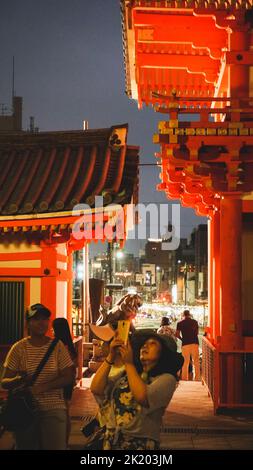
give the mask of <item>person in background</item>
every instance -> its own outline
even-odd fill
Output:
[[[164,316],[165,317],[162,317],[160,326],[157,331],[158,334],[164,334],[171,337],[176,340],[176,333],[174,329],[170,326],[171,323],[168,317]]]
[[[194,380],[200,380],[200,374],[199,351],[198,328],[198,322],[191,318],[190,311],[188,310],[184,310],[183,315],[183,320],[177,323],[176,337],[182,341],[182,352],[184,359],[184,364],[182,370],[182,380],[189,380],[189,369],[190,359],[192,358],[194,373]]]
[[[91,391],[94,395],[99,405],[99,417],[100,425],[105,427],[103,450],[151,450],[159,448],[160,427],[162,422],[162,416],[172,397],[176,387],[177,378],[177,371],[182,368],[183,358],[180,354],[172,352],[165,336],[150,333],[142,336],[135,332],[126,345],[119,338],[117,332],[109,344],[109,353],[93,378],[91,385]]]
[[[73,374],[74,378],[73,382],[64,387],[63,391],[63,395],[65,400],[67,412],[67,446],[71,430],[71,422],[69,410],[70,410],[70,404],[75,383],[77,362],[77,354],[72,339],[68,322],[65,318],[59,317],[53,320],[52,325],[55,337],[63,342],[68,351],[73,363]]]
[[[171,343],[171,348],[172,346],[173,351],[177,351],[177,346],[176,333],[174,329],[170,327],[170,322],[169,318],[164,316],[165,317],[162,317],[160,326],[157,331],[158,334],[162,335],[166,335],[168,339]]]
[[[67,423],[66,406],[63,394],[63,388],[73,382],[73,363],[62,341],[58,341],[50,357],[35,382],[30,388],[38,407],[36,423],[15,434],[16,446],[17,450],[66,450],[66,433]],[[46,335],[49,325],[49,320],[51,313],[49,309],[40,303],[30,306],[26,312],[26,318],[29,336],[22,339],[15,343],[10,350],[5,360],[2,384],[3,389],[14,390],[19,386],[29,387],[30,380],[53,340]]]

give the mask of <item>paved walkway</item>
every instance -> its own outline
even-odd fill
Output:
[[[213,411],[212,402],[208,395],[206,387],[199,382],[187,382],[181,381],[165,414],[161,434],[161,448],[170,450],[179,449],[205,449],[210,450],[227,449],[231,450],[248,449],[253,450],[253,414],[225,416],[223,415],[214,416]],[[72,421],[72,427],[70,439],[70,449],[83,449],[85,444],[85,438],[80,430],[82,426],[90,417],[95,415],[97,407],[96,403],[89,389],[90,379],[83,379],[80,388],[75,388],[70,412]],[[12,437],[9,433],[5,433],[0,439],[0,449],[8,449],[12,448],[14,443]]]
[[[227,416],[221,415],[215,416],[213,413],[212,401],[208,395],[207,389],[199,382],[187,382],[181,381],[165,414],[163,424],[161,435],[161,448],[166,449],[207,449],[211,450],[220,449],[249,449],[253,450],[253,414]],[[70,441],[70,447],[74,449],[79,449],[83,447],[85,443],[85,438],[80,432],[82,422],[81,418],[84,417],[84,422],[90,416],[95,414],[97,406],[93,397],[89,390],[90,379],[84,379],[82,383],[82,388],[75,390],[71,409],[72,421],[72,431]]]

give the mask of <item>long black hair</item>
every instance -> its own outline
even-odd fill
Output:
[[[68,349],[72,358],[76,358],[77,356],[76,350],[75,350],[69,327],[68,321],[64,318],[60,317],[53,320],[52,326],[54,330],[55,337],[63,342],[65,346],[67,346]]]

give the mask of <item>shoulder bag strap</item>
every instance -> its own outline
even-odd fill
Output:
[[[59,340],[55,338],[50,345],[44,356],[38,366],[33,375],[31,380],[31,384],[34,384],[38,376],[44,367],[50,356],[55,348],[58,341]]]

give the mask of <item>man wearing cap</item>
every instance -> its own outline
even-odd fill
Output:
[[[49,320],[51,313],[48,308],[41,304],[33,304],[26,312],[27,327],[29,332],[29,336],[22,339],[14,344],[6,357],[2,382],[2,387],[8,390],[14,390],[19,386],[30,387],[31,391],[37,406],[37,418],[36,422],[15,433],[16,445],[17,449],[24,450],[66,450],[66,445],[67,415],[65,401],[63,397],[63,387],[73,382],[73,363],[66,348],[61,341],[57,342],[52,352],[40,373],[37,377],[35,382],[31,386],[31,378],[45,355],[53,340],[46,335],[49,325]]]

